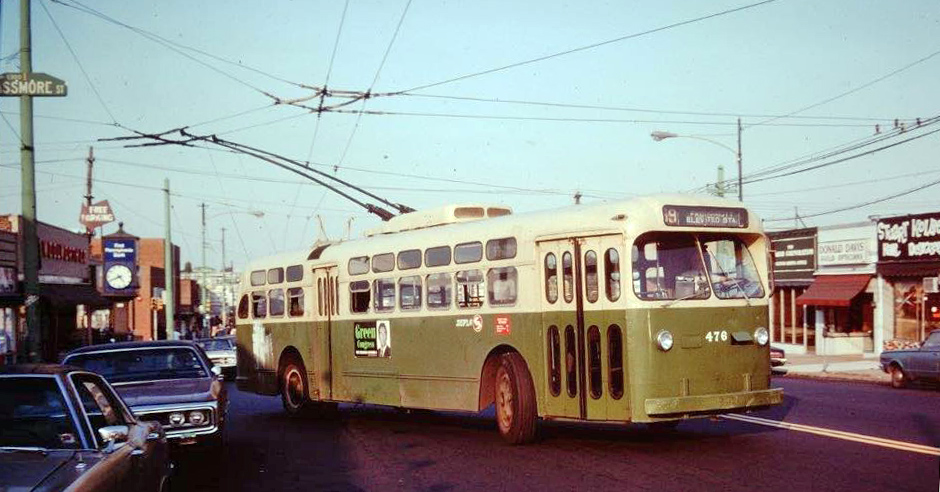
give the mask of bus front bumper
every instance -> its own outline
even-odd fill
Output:
[[[645,400],[645,409],[648,416],[699,413],[709,413],[737,409],[748,409],[773,405],[781,403],[783,398],[783,391],[780,387],[766,390],[706,395],[663,398],[653,398]]]

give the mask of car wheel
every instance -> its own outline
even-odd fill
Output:
[[[281,379],[281,396],[283,407],[288,414],[293,416],[302,413],[309,405],[306,372],[303,363],[294,358],[290,358],[285,364]]]
[[[908,384],[908,379],[903,370],[897,365],[891,365],[890,368],[891,383],[892,387],[897,388],[904,388]]]
[[[535,439],[537,413],[534,386],[529,372],[523,358],[517,353],[508,353],[501,356],[500,365],[496,371],[495,396],[496,418],[500,433],[505,440],[512,444],[521,444],[529,442]]]

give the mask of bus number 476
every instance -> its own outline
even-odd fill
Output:
[[[727,341],[728,337],[728,332],[724,330],[719,331],[710,331],[706,333],[705,338],[706,342],[716,342],[723,341],[721,342]]]

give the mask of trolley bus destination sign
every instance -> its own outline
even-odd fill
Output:
[[[728,228],[748,228],[748,214],[745,208],[695,206],[663,205],[663,218],[666,226],[683,227],[705,227]]]
[[[67,86],[65,81],[44,73],[32,72],[30,73],[6,73],[0,74],[0,96],[27,96],[50,97],[62,97],[67,95]]]

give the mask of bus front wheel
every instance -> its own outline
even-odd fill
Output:
[[[517,353],[513,352],[501,355],[500,364],[496,372],[495,391],[495,397],[496,417],[500,433],[505,440],[512,444],[521,444],[533,441],[535,437],[537,415],[534,385],[526,364],[523,358]]]
[[[304,411],[309,404],[307,392],[307,382],[306,373],[303,363],[292,357],[286,361],[281,379],[281,396],[283,407],[288,414],[293,416],[299,414]]]

